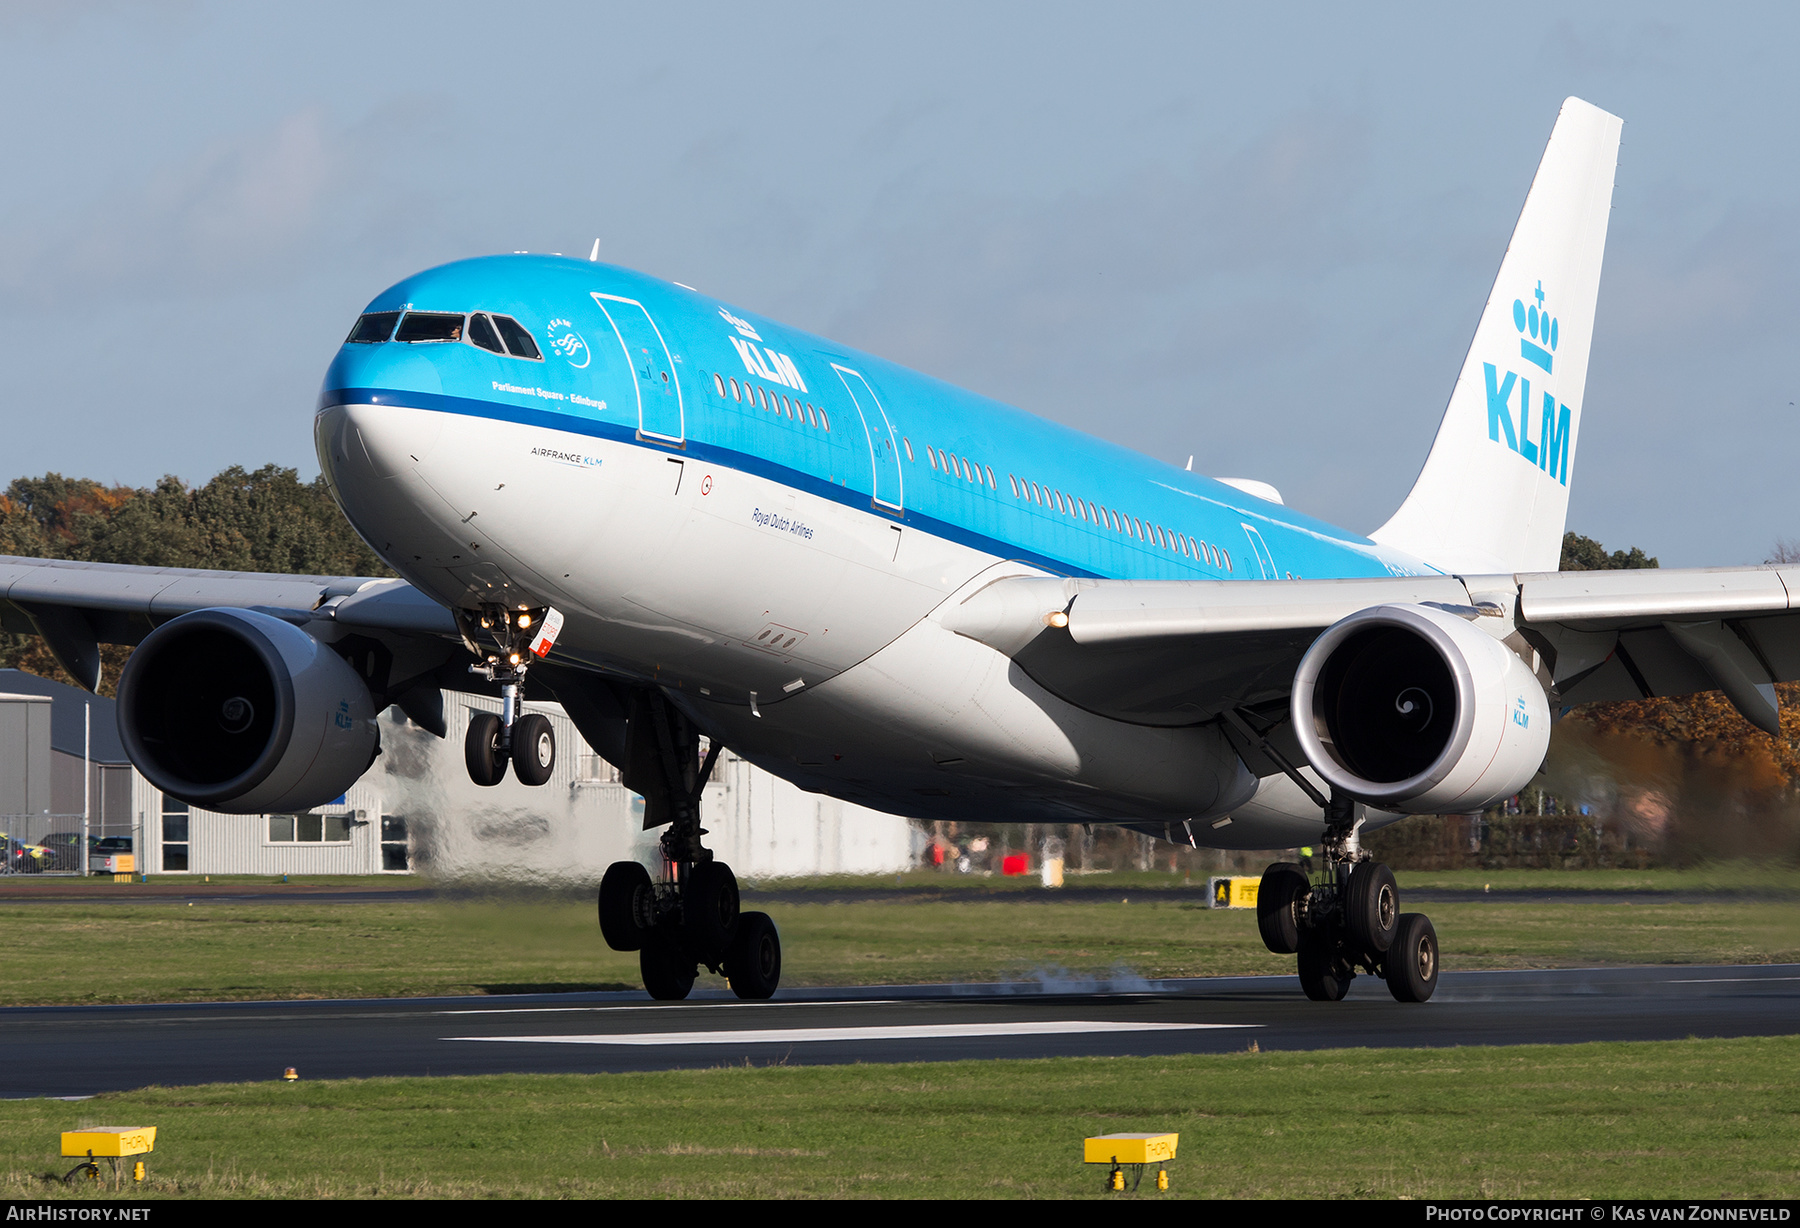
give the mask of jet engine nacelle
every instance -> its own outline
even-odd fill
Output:
[[[370,766],[378,746],[374,704],[368,689],[350,665],[312,635],[277,618],[244,609],[216,608],[190,612],[158,628],[137,647],[122,673],[118,690],[120,732],[129,756],[145,777],[161,791],[206,809],[241,814],[306,810],[341,796]]]
[[[1466,813],[1483,809],[1519,791],[1542,766],[1551,724],[1545,692],[1519,656],[1460,616],[1422,605],[1387,605],[1362,610],[1329,627],[1306,653],[1298,669],[1291,700],[1292,719],[1301,747],[1314,769],[1333,787],[1372,805],[1413,813]]]

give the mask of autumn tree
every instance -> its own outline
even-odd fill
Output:
[[[150,488],[115,487],[53,473],[13,481],[0,499],[0,554],[153,566],[296,574],[386,576],[393,574],[354,532],[334,503],[322,478],[301,483],[295,470],[268,465],[251,472],[235,465],[194,489],[171,475]],[[36,635],[0,633],[0,665],[69,681]],[[103,693],[109,694],[130,649],[103,645]]]

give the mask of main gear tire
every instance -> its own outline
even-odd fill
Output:
[[[691,991],[697,975],[697,969],[693,960],[677,950],[673,944],[661,941],[648,943],[640,951],[640,974],[646,990],[652,998],[661,1001],[677,1001],[685,999]]]
[[[1299,950],[1301,938],[1299,923],[1300,906],[1310,890],[1308,879],[1297,863],[1274,863],[1264,870],[1259,886],[1257,900],[1257,919],[1259,931],[1267,949],[1275,954],[1294,954]]]
[[[1331,936],[1320,930],[1304,931],[1297,955],[1297,969],[1303,990],[1309,999],[1315,1001],[1341,1001],[1347,994],[1356,971],[1343,957],[1338,944]]]
[[[598,918],[603,937],[611,949],[619,951],[640,951],[653,938],[655,917],[654,885],[646,868],[635,862],[617,862],[610,866],[603,878],[598,895]]]
[[[1383,967],[1384,976],[1393,997],[1400,1002],[1425,1002],[1433,996],[1439,975],[1439,949],[1434,927],[1425,914],[1400,914],[1395,937],[1387,952]]]
[[[739,913],[739,893],[735,877],[727,864],[717,861],[696,863],[681,888],[683,934],[690,949],[708,966],[716,964],[727,951]]]
[[[771,918],[765,913],[753,911],[739,914],[723,969],[734,995],[743,1000],[765,1000],[771,997],[778,986],[781,968],[781,950],[778,932]]]
[[[1354,866],[1345,893],[1344,910],[1348,941],[1354,950],[1376,961],[1387,951],[1394,939],[1400,916],[1397,885],[1394,874],[1386,865],[1366,860]]]

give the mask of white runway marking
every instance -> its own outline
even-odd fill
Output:
[[[1779,981],[1800,981],[1800,976],[1783,976],[1779,977],[1737,977],[1673,980],[1665,983],[1674,984],[1742,983],[1755,983]]]
[[[565,1013],[627,1011],[723,1009],[754,1010],[767,1009],[771,1006],[788,1006],[817,1007],[883,1005],[897,1004],[899,1000],[861,999],[838,1001],[787,1001],[776,1003],[733,1001],[727,1002],[664,1004],[643,1004],[561,1007],[515,1008],[479,1008],[434,1011],[434,1015],[478,1015],[524,1013]]]
[[[753,1029],[608,1034],[446,1037],[442,1040],[643,1046],[769,1044],[811,1042],[972,1038],[1095,1033],[1120,1033],[1262,1027],[1258,1024],[1119,1022],[1060,1020],[983,1023]]]

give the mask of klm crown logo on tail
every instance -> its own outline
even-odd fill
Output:
[[[1489,437],[1494,443],[1503,440],[1510,449],[1566,486],[1569,474],[1568,454],[1571,431],[1571,407],[1558,402],[1552,390],[1542,389],[1538,437],[1531,439],[1533,402],[1530,377],[1509,369],[1502,379],[1495,363],[1484,362]],[[1553,373],[1554,353],[1560,340],[1560,324],[1545,307],[1546,294],[1540,280],[1531,296],[1535,301],[1528,306],[1522,298],[1513,301],[1512,317],[1520,336],[1520,358],[1540,369],[1547,378]],[[1515,390],[1518,409],[1514,415]]]

